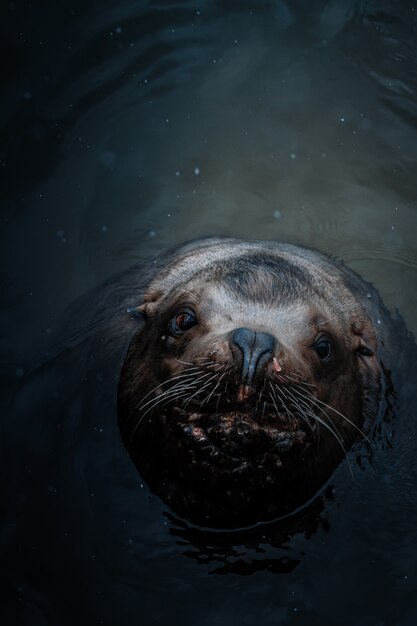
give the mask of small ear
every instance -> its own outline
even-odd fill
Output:
[[[158,300],[160,299],[161,293],[154,291],[144,293],[144,303],[138,306],[129,307],[126,311],[131,318],[141,319],[145,320],[154,315],[158,305]]]
[[[129,307],[126,312],[133,318],[140,318],[145,320],[153,316],[157,307],[157,302],[146,302],[136,307]]]
[[[146,314],[144,309],[143,311],[143,305],[142,305],[138,307],[130,307],[126,309],[126,313],[130,316],[131,319],[146,319]]]
[[[365,342],[361,337],[359,344],[359,345],[356,351],[361,355],[370,357],[374,355],[374,353]]]
[[[356,352],[361,355],[370,357],[374,355],[374,351],[368,345],[371,341],[370,333],[363,322],[353,323],[351,327],[353,334],[358,337],[358,347],[356,348]]]

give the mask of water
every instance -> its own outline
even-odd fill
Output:
[[[221,625],[352,624],[371,626],[417,623],[417,563],[415,441],[415,363],[398,374],[408,393],[386,435],[394,433],[392,450],[381,445],[372,463],[351,475],[343,464],[331,483],[338,487],[314,504],[307,519],[232,538],[183,527],[143,485],[119,442],[112,393],[118,371],[87,377],[82,360],[74,377],[73,342],[67,340],[69,306],[81,295],[91,293],[107,278],[149,254],[190,238],[213,234],[281,240],[312,246],[338,256],[376,285],[389,309],[399,309],[410,330],[417,333],[417,210],[415,192],[417,152],[417,7],[408,1],[248,2],[63,2],[9,3],[3,10],[5,67],[1,105],[2,288],[8,294],[1,312],[4,404],[20,389],[10,419],[4,420],[2,449],[4,488],[1,543],[5,573],[2,605],[5,624],[182,624]],[[78,330],[94,309],[95,296],[79,306]]]

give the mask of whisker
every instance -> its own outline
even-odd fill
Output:
[[[315,324],[316,328],[321,326],[335,319],[339,319],[342,317],[342,313],[338,313],[322,322]]]
[[[349,423],[352,427],[356,429],[361,436],[371,445],[371,442],[364,432],[352,421],[346,416],[333,407],[313,396],[312,396],[308,390],[304,390],[310,399],[319,404],[329,409],[338,415],[343,419]]]
[[[200,302],[199,298],[192,293],[188,290],[184,290],[184,292],[190,296],[197,304]]]
[[[182,391],[180,390],[176,390],[177,393],[172,396],[159,398],[160,402],[155,402],[155,404],[148,408],[146,412],[142,415],[140,415],[138,420],[132,432],[132,434],[129,440],[128,449],[129,450],[131,446],[136,433],[140,425],[143,421],[145,417],[150,411],[154,409],[157,404],[170,401],[173,399],[177,399],[183,396],[188,394],[189,390],[190,389],[186,388]]]
[[[337,429],[331,421],[328,415],[324,414],[326,418],[331,422],[331,426],[328,424],[321,418],[312,411],[310,414],[312,418],[318,422],[332,434],[338,442],[342,449],[345,457],[348,463],[349,469],[353,478],[353,473],[349,457],[348,457],[346,448],[345,447],[341,436]],[[303,399],[300,399],[301,402],[304,403],[304,398],[305,397],[301,396]],[[310,409],[307,403],[306,407]],[[296,394],[300,396],[301,394]]]
[[[220,377],[212,391],[206,400],[203,401],[200,406],[202,407],[205,402],[207,402],[208,403],[218,387],[222,379],[226,374],[228,372],[223,372]],[[223,366],[223,370],[224,368],[226,366]]]
[[[189,365],[194,365],[194,363],[190,363],[190,362],[183,361],[177,358],[174,358],[174,360],[182,364]]]
[[[308,385],[306,386],[316,387],[316,385],[311,383],[303,382],[305,381],[300,381],[294,378],[288,374],[282,373],[276,374],[276,376],[284,380],[286,379],[291,380],[297,384],[298,385]],[[293,373],[296,376],[302,377],[298,375]]]
[[[201,369],[200,367],[194,366],[196,367],[186,368],[179,373],[178,376],[173,377],[164,381],[153,388],[141,399],[141,403],[142,402],[148,397],[152,394],[158,389],[164,385],[171,383],[174,380],[176,380],[180,378],[186,377],[188,375],[184,373],[193,370],[197,370],[197,371]],[[140,406],[140,402],[139,404],[134,407],[137,408]]]
[[[205,383],[203,387],[199,388],[196,392],[189,397],[186,402],[183,406],[184,410],[185,410],[191,400],[198,395],[203,392],[212,381],[216,378],[217,372],[211,376]]]
[[[156,407],[160,403],[172,398],[172,396],[175,396],[177,392],[186,389],[195,388],[195,383],[198,381],[191,381],[188,383],[180,383],[172,388],[168,389],[159,396],[153,398],[140,408],[141,412],[146,406],[151,405],[143,414],[141,418],[145,417],[148,412]]]
[[[193,377],[188,374],[183,376],[181,375],[165,381],[166,383],[170,383],[176,380],[180,380],[180,382],[173,386],[163,391],[161,395],[163,395],[175,389],[178,385],[182,384],[187,381],[182,379],[189,379],[189,382],[195,383],[204,378],[211,375],[211,371],[203,374],[197,378]],[[155,397],[151,398],[147,403],[143,401],[149,396],[149,392],[135,408],[139,409],[139,411],[143,410],[145,407],[155,399]],[[157,386],[154,391],[163,385],[162,384]],[[157,398],[161,396],[156,396]]]
[[[296,399],[291,393],[288,388],[285,390],[291,397],[293,402],[300,412],[301,414],[302,419],[306,422],[312,432],[313,432],[313,429],[312,425],[308,419],[308,415],[314,419],[315,416],[310,407],[306,406],[307,412],[307,413]],[[283,392],[284,394],[284,389]]]
[[[293,413],[287,404],[286,399],[287,401],[287,399],[284,392],[282,388],[276,387],[275,390],[277,393],[281,401],[286,413],[289,420],[291,421],[291,418],[295,424],[296,426],[297,424],[297,420]]]

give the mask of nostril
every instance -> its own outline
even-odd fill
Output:
[[[256,339],[256,332],[246,328],[240,328],[235,330],[232,334],[232,343],[240,349],[243,353],[251,351]]]

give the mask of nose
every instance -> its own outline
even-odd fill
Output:
[[[276,338],[272,335],[267,333],[253,331],[247,328],[238,328],[231,333],[231,347],[235,359],[241,359],[241,384],[245,387],[253,388],[256,384],[256,380],[270,359],[273,357],[277,342]]]

